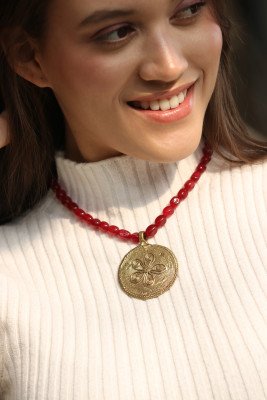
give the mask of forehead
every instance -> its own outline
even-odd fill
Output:
[[[48,12],[47,31],[54,32],[60,31],[65,34],[73,34],[74,31],[78,32],[84,27],[94,26],[95,24],[110,21],[120,17],[136,17],[140,18],[144,21],[148,22],[159,19],[163,15],[171,15],[178,6],[183,6],[188,7],[199,2],[198,0],[53,0],[50,4]],[[205,1],[210,4],[212,0]]]
[[[69,17],[76,18],[83,18],[86,14],[91,13],[102,10],[118,10],[116,9],[125,10],[125,9],[134,10],[139,13],[146,11],[152,14],[157,11],[167,9],[172,6],[181,3],[189,2],[185,0],[81,0],[55,0],[51,2],[50,12],[53,15],[61,16],[61,18]]]

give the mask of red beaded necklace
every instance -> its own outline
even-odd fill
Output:
[[[148,226],[145,231],[133,233],[109,224],[105,221],[100,221],[79,207],[67,194],[61,187],[57,180],[53,182],[51,187],[59,201],[72,212],[84,223],[88,226],[106,233],[110,235],[139,245],[125,256],[120,265],[119,270],[119,281],[124,291],[132,297],[145,300],[159,296],[172,286],[178,274],[178,264],[175,256],[170,250],[163,246],[147,244],[147,239],[154,237],[159,229],[164,226],[168,218],[173,214],[175,210],[182,201],[186,199],[189,193],[194,187],[205,170],[207,165],[211,159],[212,151],[208,144],[204,144],[203,155],[198,165],[190,178],[179,191],[176,196],[171,199],[169,205],[163,209],[162,214],[155,219],[154,224]]]

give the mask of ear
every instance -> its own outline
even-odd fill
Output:
[[[20,35],[16,35],[17,40],[12,43],[9,47],[6,53],[9,63],[13,70],[20,76],[26,80],[41,88],[50,87],[49,83],[44,72],[41,64],[38,60],[38,55],[39,49],[37,41],[36,41],[23,32],[21,32]]]

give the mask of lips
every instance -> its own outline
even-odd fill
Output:
[[[181,92],[178,96],[174,95],[169,99],[154,100],[149,102],[148,101],[144,102],[133,102],[128,105],[130,105],[135,108],[139,109],[157,111],[162,110],[160,111],[165,111],[177,108],[179,105],[183,103],[187,95],[187,90]]]
[[[161,96],[162,98],[155,97],[149,102],[142,101],[138,100],[128,103],[131,109],[135,112],[137,116],[144,118],[144,119],[159,123],[170,123],[177,122],[191,114],[193,108],[194,102],[195,83],[192,85],[186,85],[187,89],[181,88],[185,91],[179,93],[180,88],[175,90],[178,95],[174,95],[175,91],[165,92],[165,98]],[[180,96],[181,103],[176,99]],[[182,94],[186,92],[186,96],[184,99],[184,94]],[[182,102],[182,95],[184,100]]]
[[[155,93],[152,95],[139,97],[134,99],[127,102],[129,105],[140,104],[143,102],[148,102],[164,100],[169,100],[174,96],[178,96],[182,93],[191,88],[196,82],[196,80],[188,83],[172,90],[167,91],[163,91]]]

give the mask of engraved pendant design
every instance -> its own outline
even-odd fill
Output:
[[[148,244],[144,237],[144,232],[140,232],[139,235],[140,244],[128,253],[123,259],[120,265],[118,274],[120,284],[124,291],[130,296],[138,299],[145,300],[157,297],[169,290],[175,281],[178,274],[178,262],[173,252],[164,246]]]

